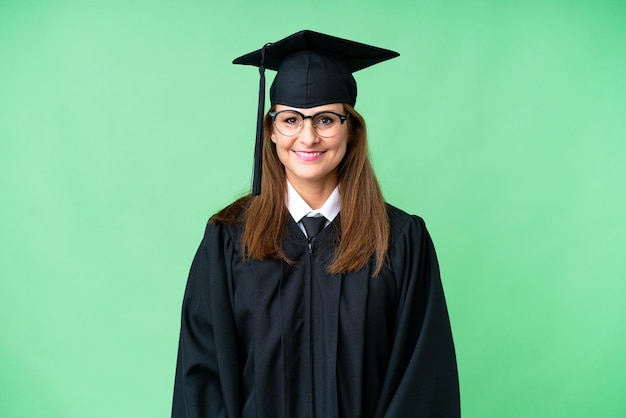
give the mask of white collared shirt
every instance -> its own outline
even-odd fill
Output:
[[[290,214],[302,231],[307,234],[300,220],[306,216],[312,217],[323,216],[327,219],[326,226],[336,218],[340,210],[340,202],[339,189],[338,185],[320,208],[315,210],[310,207],[290,183],[287,179],[287,207]]]

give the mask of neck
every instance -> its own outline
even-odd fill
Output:
[[[324,183],[318,182],[312,183],[293,181],[290,178],[290,182],[294,188],[307,204],[314,210],[321,208],[337,186],[337,181]]]

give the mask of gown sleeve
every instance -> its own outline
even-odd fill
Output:
[[[431,239],[421,218],[412,216],[390,247],[390,260],[397,282],[398,301],[393,338],[393,346],[377,409],[374,416],[391,418],[412,417],[460,417],[460,400],[456,359],[448,315],[435,252]]]
[[[234,249],[225,226],[209,223],[191,267],[185,292],[181,316],[181,327],[174,390],[172,418],[206,418],[239,416],[239,373],[237,361],[237,342],[229,286],[230,269]]]

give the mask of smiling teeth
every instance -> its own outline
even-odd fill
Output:
[[[300,156],[307,157],[314,157],[319,156],[323,153],[321,152],[309,152],[295,151],[296,154]]]

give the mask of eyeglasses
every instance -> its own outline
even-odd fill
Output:
[[[283,110],[278,112],[270,112],[269,115],[272,119],[276,128],[282,135],[289,136],[293,136],[299,133],[303,128],[305,119],[311,119],[313,128],[318,136],[325,137],[331,137],[337,134],[350,115],[348,112],[345,116],[334,112],[328,111],[320,112],[310,116],[306,116],[299,112],[294,110]]]

